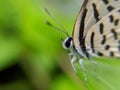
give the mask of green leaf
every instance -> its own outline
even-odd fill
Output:
[[[119,90],[120,86],[119,84],[120,78],[120,63],[119,59],[109,58],[94,58],[94,60],[98,63],[96,64],[95,64],[89,61],[90,60],[85,60],[84,62],[84,66],[86,70],[87,79],[89,80],[85,81],[82,68],[81,67],[79,63],[77,61],[76,66],[78,73],[79,79],[80,77],[85,84],[87,88],[88,87],[89,90]]]

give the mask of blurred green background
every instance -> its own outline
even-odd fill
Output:
[[[75,74],[71,66],[71,64],[66,51],[62,47],[61,43],[61,39],[67,37],[62,33],[50,27],[45,24],[46,20],[50,21],[53,24],[58,27],[59,27],[53,19],[47,15],[47,14],[44,10],[44,6],[50,11],[52,15],[56,17],[59,22],[66,28],[70,35],[72,35],[73,28],[76,17],[79,10],[84,0],[0,0],[0,90],[119,90],[120,87],[119,83],[120,79],[119,74],[120,76],[120,63],[118,59],[111,60],[104,58],[100,59],[96,58],[97,62],[98,62],[97,66],[92,64],[87,60],[84,62],[87,74],[88,79],[85,83],[82,71],[80,65],[76,62],[76,66],[78,73],[78,75]]]
[[[56,24],[47,14],[44,10],[45,6],[63,25],[68,28],[71,34],[74,21],[81,4],[83,4],[80,2],[78,3],[79,0],[70,0],[72,1],[66,0],[0,0],[0,90],[74,90],[72,89],[77,90],[82,87],[78,85],[82,83],[77,79],[80,79],[76,76],[75,76],[69,61],[67,54],[62,47],[61,42],[61,38],[65,38],[65,35],[64,35],[58,31],[57,31],[50,27],[45,24],[45,21],[48,20],[54,24],[56,25]],[[73,4],[77,4],[79,6],[77,6],[72,8]],[[75,80],[71,78],[73,78],[78,78]]]

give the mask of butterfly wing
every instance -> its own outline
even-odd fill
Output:
[[[88,49],[92,49],[92,52],[100,56],[109,56],[120,57],[120,8],[116,8],[118,9],[115,9],[105,16],[89,29],[85,37],[85,44],[87,48]]]
[[[109,13],[115,9],[119,8],[120,6],[120,0],[85,0],[81,9],[76,20],[76,22],[74,26],[73,36],[73,40],[75,47],[80,48],[80,44],[84,43],[82,41],[82,40],[86,35],[87,33],[94,24],[95,24],[105,16]]]
[[[85,31],[84,36],[90,28],[101,19],[106,15],[115,9],[120,7],[120,0],[89,0],[89,1],[86,7],[88,10],[88,12],[86,16],[85,23],[86,23],[85,26],[85,30],[84,28]]]

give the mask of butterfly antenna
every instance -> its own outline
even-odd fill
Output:
[[[61,29],[55,26],[48,21],[46,21],[46,24],[56,29],[57,30],[58,30],[64,33],[68,36],[70,35],[68,33],[61,23],[60,24],[58,20],[57,22],[57,19],[51,15],[51,14],[45,7],[44,9],[49,16],[63,29]]]
[[[46,24],[51,27],[62,32],[68,36],[69,37],[68,31],[67,33],[66,31],[55,26],[48,21],[46,21]]]

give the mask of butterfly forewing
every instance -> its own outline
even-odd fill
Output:
[[[82,8],[81,8],[77,17],[76,20],[74,27],[73,36],[73,41],[75,45],[75,47],[76,47],[80,48],[79,43],[80,45],[79,40],[79,36],[83,37],[82,36],[84,35],[79,35],[79,33],[80,31],[79,32],[80,28],[82,25],[84,27],[84,23],[81,23],[83,21],[86,16],[85,13],[86,15],[86,6],[88,2],[88,0],[85,0],[82,6]],[[83,32],[84,28],[82,29],[81,30],[81,32]],[[80,27],[80,23],[81,25]],[[81,34],[82,34],[82,33],[81,33]]]
[[[91,48],[93,53],[94,53],[100,56],[109,56],[120,57],[120,8],[116,8],[118,9],[115,9],[109,13],[105,16],[89,29],[85,37],[85,44],[87,48],[87,49]]]

